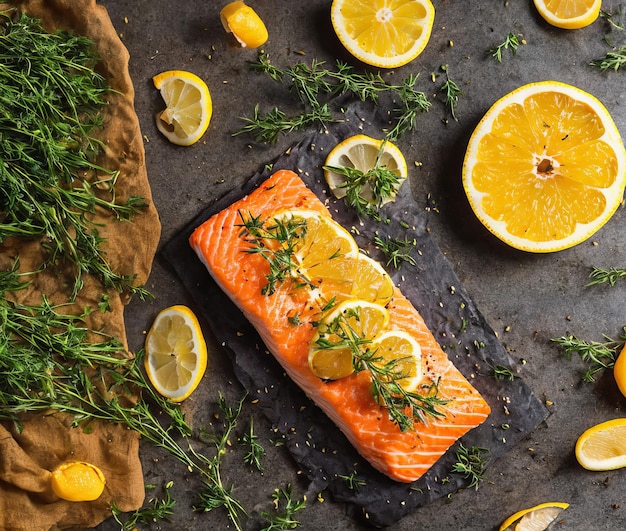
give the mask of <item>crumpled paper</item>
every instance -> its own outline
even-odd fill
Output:
[[[163,248],[162,253],[177,273],[207,319],[218,342],[223,345],[231,359],[239,381],[258,402],[258,406],[285,438],[290,453],[312,483],[309,491],[329,490],[335,500],[346,502],[355,518],[374,527],[388,527],[419,507],[468,485],[468,479],[451,471],[459,444],[489,449],[491,460],[500,457],[535,429],[549,413],[520,377],[507,382],[493,378],[493,366],[514,367],[514,363],[464,288],[453,269],[427,230],[427,216],[424,206],[415,202],[408,182],[403,185],[396,201],[385,206],[383,212],[390,220],[389,224],[360,219],[329,193],[321,169],[328,153],[337,143],[351,135],[361,133],[364,124],[379,123],[382,117],[353,105],[338,123],[332,124],[324,131],[309,135],[242,185],[202,212]],[[492,412],[488,419],[461,439],[419,480],[411,484],[397,483],[375,470],[358,454],[331,420],[309,400],[266,350],[253,327],[213,280],[188,243],[190,233],[212,215],[244,196],[280,168],[295,171],[328,207],[334,218],[347,228],[358,227],[357,243],[373,257],[384,263],[385,259],[373,243],[375,236],[416,240],[412,255],[415,265],[403,262],[399,269],[387,268],[395,282],[424,318],[427,325],[453,362],[490,404]],[[354,474],[365,483],[355,489],[344,479]]]
[[[0,422],[0,529],[30,531],[93,527],[111,516],[112,502],[124,512],[137,509],[142,505],[145,494],[141,464],[138,453],[139,435],[123,426],[100,422],[91,423],[88,430],[71,427],[72,417],[56,410],[46,414],[22,415],[20,429],[10,421]],[[136,285],[143,285],[147,280],[161,232],[159,217],[151,200],[151,192],[147,176],[142,136],[134,107],[134,90],[128,69],[129,53],[118,37],[105,8],[96,4],[95,0],[26,0],[3,4],[1,8],[16,7],[41,20],[47,31],[68,30],[88,37],[94,42],[101,60],[97,68],[116,92],[111,93],[105,110],[102,130],[97,135],[105,147],[97,162],[107,168],[121,171],[116,187],[116,196],[121,203],[129,196],[142,196],[148,206],[133,218],[133,222],[119,222],[108,214],[98,213],[94,221],[102,224],[98,234],[105,239],[106,257],[113,270],[123,275],[136,275]],[[66,460],[88,461],[100,467],[108,481],[103,495],[96,501],[79,503],[60,500],[50,492],[48,472]],[[97,308],[104,295],[108,296],[111,312],[94,311],[86,319],[86,325],[93,330],[100,330],[118,339],[127,348],[123,309],[129,301],[129,294],[103,288],[98,279],[88,276],[75,304],[64,307],[64,312],[80,314],[85,307]],[[53,305],[69,301],[75,273],[72,267],[54,267],[32,276],[28,288],[11,294],[19,303],[39,305],[44,294]],[[18,256],[22,272],[35,271],[44,261],[40,241],[8,239],[0,246],[0,268],[9,270]]]

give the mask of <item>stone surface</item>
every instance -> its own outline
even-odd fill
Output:
[[[464,490],[417,510],[392,526],[393,530],[493,530],[512,512],[546,501],[568,501],[572,506],[563,513],[561,529],[621,529],[626,523],[623,495],[626,484],[625,472],[590,473],[578,466],[573,451],[577,437],[590,425],[622,415],[626,399],[620,398],[610,373],[599,376],[595,383],[581,383],[581,360],[568,360],[551,339],[568,334],[595,341],[618,336],[626,324],[623,302],[626,285],[586,287],[590,267],[626,267],[623,225],[626,219],[623,207],[591,240],[558,254],[534,255],[517,252],[495,240],[474,218],[465,199],[460,181],[463,153],[474,126],[496,99],[526,82],[553,79],[573,84],[597,96],[611,112],[623,136],[626,132],[626,97],[622,72],[600,73],[588,64],[608,51],[605,34],[617,45],[624,36],[601,18],[588,28],[573,31],[559,30],[544,23],[530,2],[435,0],[436,17],[431,40],[423,53],[410,64],[382,75],[399,82],[410,74],[419,75],[416,86],[430,96],[431,111],[417,117],[418,129],[398,142],[408,162],[412,194],[417,204],[428,208],[429,230],[468,292],[513,359],[520,363],[522,377],[549,409],[551,415],[534,433],[488,467],[487,479],[478,490]],[[130,66],[136,92],[136,107],[144,137],[148,174],[163,227],[162,245],[176,235],[198,212],[237,186],[302,138],[300,132],[283,136],[276,145],[260,145],[247,135],[233,136],[258,103],[262,112],[279,105],[287,113],[299,111],[297,99],[281,86],[251,71],[246,61],[254,60],[258,52],[240,47],[221,27],[219,12],[224,2],[167,2],[163,0],[102,0],[131,55]],[[244,405],[240,425],[224,460],[223,478],[250,512],[270,506],[272,490],[291,484],[300,498],[308,486],[285,448],[273,444],[274,434],[269,423],[249,399]],[[376,71],[353,61],[338,42],[329,21],[329,0],[279,2],[249,1],[268,26],[270,37],[264,48],[276,65],[284,68],[298,61],[346,61],[359,70]],[[150,78],[167,69],[190,70],[205,79],[213,96],[214,116],[204,139],[187,149],[171,145],[157,131],[153,118],[163,104]],[[152,529],[235,529],[221,508],[205,514],[193,511],[202,482],[166,453],[144,444],[141,450],[146,484],[155,486],[146,497],[162,496],[165,483],[173,480],[174,515],[168,520],[153,524]],[[219,391],[233,404],[243,396],[227,357],[213,339],[207,321],[202,325],[212,348],[207,373],[200,388],[182,407],[193,427],[212,427]],[[158,310],[173,304],[195,304],[164,258],[158,255],[147,287],[157,296],[153,302],[133,301],[125,312],[130,349],[139,350]],[[350,516],[345,504],[334,502],[327,493],[307,492],[307,508],[295,514],[304,530],[364,529]],[[236,445],[236,436],[244,433],[251,418],[267,452],[263,476],[242,463],[243,449]],[[442,64],[463,92],[456,111],[458,122],[449,115],[438,92],[443,81]],[[514,55],[505,50],[500,64],[487,51],[503,41],[511,31],[525,40]],[[253,517],[244,521],[243,528],[261,529]],[[103,531],[120,528],[111,519],[98,528]],[[616,12],[620,3],[610,2],[602,8]]]

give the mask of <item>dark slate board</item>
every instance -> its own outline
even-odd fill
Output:
[[[328,152],[341,140],[360,131],[357,125],[365,119],[350,111],[345,121],[317,134],[312,134],[242,185],[202,212],[182,231],[164,246],[161,253],[172,266],[210,324],[214,334],[229,354],[237,377],[272,423],[285,437],[292,456],[318,491],[327,489],[337,501],[347,502],[354,517],[374,527],[386,527],[431,501],[467,486],[467,480],[451,471],[459,444],[488,448],[492,460],[500,457],[534,430],[548,415],[547,410],[520,377],[511,382],[493,378],[492,367],[496,365],[512,367],[513,362],[461,284],[453,269],[427,231],[425,210],[414,203],[407,180],[395,202],[384,207],[383,214],[392,221],[387,225],[369,220],[361,222],[340,202],[329,197],[321,168]],[[215,283],[188,244],[188,237],[199,224],[253,190],[278,168],[296,171],[322,201],[327,201],[334,218],[347,228],[358,227],[356,239],[360,247],[369,250],[372,256],[384,262],[373,243],[374,234],[413,239],[417,242],[412,253],[416,266],[404,262],[399,270],[388,270],[402,291],[419,311],[430,329],[451,360],[489,402],[492,412],[486,422],[463,437],[421,478],[413,484],[396,483],[372,468],[355,450],[324,413],[315,406],[291,380],[265,348],[256,331]],[[355,473],[366,484],[351,490],[343,477]]]

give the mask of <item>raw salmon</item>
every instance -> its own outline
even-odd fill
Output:
[[[326,207],[294,172],[282,170],[275,173],[250,194],[215,215],[198,227],[190,237],[190,244],[215,280],[254,325],[266,345],[287,373],[304,391],[338,426],[361,455],[374,467],[396,481],[411,482],[419,478],[464,434],[482,423],[490,413],[489,405],[449,360],[410,301],[397,288],[388,307],[391,316],[390,327],[408,332],[420,343],[425,374],[438,384],[438,397],[449,401],[439,408],[444,416],[414,422],[414,429],[402,432],[390,419],[385,409],[376,403],[371,391],[370,375],[367,370],[332,382],[324,382],[312,373],[307,362],[311,341],[315,334],[314,317],[306,318],[309,302],[294,294],[288,283],[280,284],[272,295],[262,295],[262,289],[267,283],[268,263],[261,255],[244,252],[249,246],[241,236],[241,212],[266,219],[285,209],[309,209],[330,215]],[[300,325],[295,325],[288,319],[295,314],[300,316]]]

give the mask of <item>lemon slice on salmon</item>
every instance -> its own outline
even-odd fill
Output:
[[[283,225],[278,230],[292,230],[295,236],[286,240],[286,245],[290,246],[297,269],[297,273],[304,276],[323,294],[330,298],[337,293],[345,293],[351,290],[352,280],[355,275],[356,260],[359,254],[358,246],[350,233],[330,217],[319,212],[305,209],[295,209],[274,214],[274,220]]]
[[[406,392],[412,392],[417,388],[422,379],[422,372],[421,349],[417,341],[408,332],[396,330],[389,330],[376,337],[373,342],[374,356],[381,359],[373,363],[384,370],[381,374],[388,373],[386,377],[387,381],[392,380]]]
[[[356,349],[364,348],[372,343],[373,339],[387,327],[390,317],[386,308],[378,304],[359,300],[349,300],[343,302],[327,313],[319,323],[318,330],[312,341],[308,359],[311,370],[316,376],[323,379],[334,380],[348,376],[354,372],[353,360]]]

